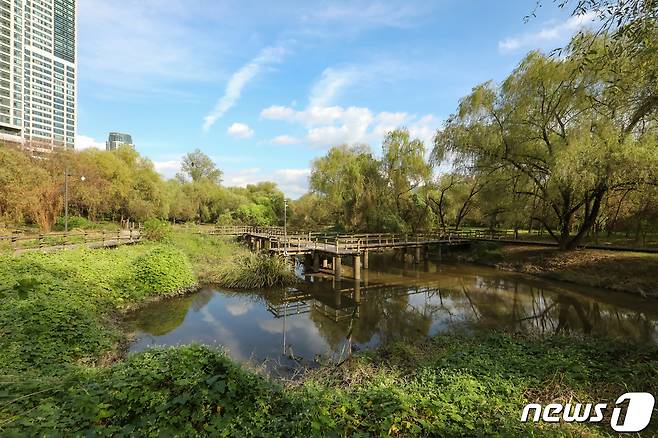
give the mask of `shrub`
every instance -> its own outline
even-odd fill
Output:
[[[253,289],[273,287],[283,287],[295,284],[299,281],[289,265],[283,258],[271,256],[264,254],[256,254],[251,253],[237,258],[221,267],[216,278],[219,285],[230,288],[249,289]]]
[[[69,216],[68,221],[68,230],[79,229],[85,230],[98,228],[96,224],[86,218],[78,216]],[[55,231],[63,231],[65,228],[65,217],[58,217],[54,227]]]
[[[190,287],[195,281],[190,262],[182,252],[172,247],[161,245],[153,248],[145,254],[141,256],[136,260],[134,281],[141,290],[143,295],[161,295],[173,293]]]
[[[172,234],[172,226],[166,221],[158,219],[150,219],[145,222],[141,231],[143,237],[147,240],[159,242],[169,242],[171,238]]]

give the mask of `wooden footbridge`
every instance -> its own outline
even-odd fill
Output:
[[[313,271],[318,272],[322,269],[331,269],[336,277],[340,278],[342,274],[342,258],[353,257],[353,278],[359,281],[361,268],[368,269],[370,252],[397,250],[404,254],[410,254],[416,263],[420,262],[430,246],[445,246],[466,245],[475,240],[490,240],[493,235],[477,231],[446,231],[431,233],[397,234],[386,233],[372,234],[342,234],[285,232],[281,227],[226,226],[213,229],[209,234],[229,236],[240,236],[256,251],[267,251],[274,254],[281,254],[286,256],[303,255],[311,256],[313,260]]]

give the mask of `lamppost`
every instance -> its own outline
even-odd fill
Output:
[[[287,211],[288,205],[287,200],[284,200],[284,255],[287,256],[288,239],[287,238]]]
[[[68,196],[68,177],[70,176],[74,176],[76,175],[70,173],[67,166],[65,170],[65,176],[64,174],[65,184],[65,190],[64,188],[65,196],[65,232],[68,232],[68,209],[69,205]],[[82,175],[80,179],[83,182],[87,179],[83,176]]]

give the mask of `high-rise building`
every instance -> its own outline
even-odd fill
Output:
[[[106,143],[106,150],[109,151],[116,150],[118,146],[125,145],[134,146],[133,141],[131,135],[123,133],[115,132],[111,132]]]
[[[77,86],[76,56],[77,50],[76,0],[0,0],[0,140],[21,143],[26,147],[39,152],[47,152],[57,148],[74,148],[77,122],[76,112]]]

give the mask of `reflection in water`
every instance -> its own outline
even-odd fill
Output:
[[[542,334],[573,333],[623,339],[628,341],[658,343],[658,304],[635,297],[539,280],[482,267],[427,263],[418,265],[397,261],[391,256],[371,256],[371,268],[362,272],[362,281],[358,283],[345,279],[337,281],[331,276],[309,275],[297,289],[245,293],[204,289],[190,296],[154,303],[133,314],[130,319],[138,334],[130,351],[139,351],[154,345],[173,345],[197,342],[226,348],[231,356],[240,361],[272,359],[285,366],[301,362],[308,366],[322,359],[342,360],[355,349],[369,348],[397,339],[414,341],[440,332],[501,329]],[[349,266],[345,266],[345,276],[350,274]]]

